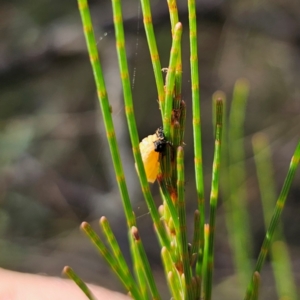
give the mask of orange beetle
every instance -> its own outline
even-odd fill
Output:
[[[148,182],[152,183],[156,180],[160,165],[159,160],[159,155],[164,152],[166,145],[168,142],[165,137],[161,127],[156,130],[155,134],[150,135],[142,140],[139,145],[142,158]]]

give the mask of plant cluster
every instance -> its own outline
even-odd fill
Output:
[[[239,219],[248,219],[242,201],[243,191],[238,188],[244,177],[243,168],[236,163],[243,160],[242,145],[231,146],[242,138],[245,105],[249,88],[247,80],[238,80],[235,87],[231,110],[227,126],[224,104],[225,97],[214,97],[214,121],[215,143],[209,204],[209,220],[206,225],[201,135],[200,99],[197,44],[197,32],[195,0],[188,0],[189,22],[191,82],[195,176],[198,207],[194,215],[194,229],[191,244],[187,239],[186,213],[185,208],[184,137],[186,110],[181,91],[182,76],[181,53],[181,45],[182,25],[179,21],[176,0],[168,0],[172,33],[172,44],[166,78],[164,80],[153,27],[149,0],[141,0],[144,25],[156,83],[159,106],[163,127],[154,137],[144,141],[145,146],[141,147],[135,120],[133,100],[126,56],[121,4],[121,0],[112,0],[117,52],[122,83],[125,110],[135,163],[142,191],[152,219],[161,250],[161,254],[167,282],[173,299],[177,300],[184,299],[192,300],[201,299],[210,300],[212,295],[212,278],[214,263],[214,242],[217,204],[220,187],[226,197],[231,198],[231,214],[228,218],[228,225],[234,252],[236,268],[240,273],[250,277],[251,271],[246,258],[240,254],[246,230]],[[106,131],[109,146],[128,227],[128,233],[133,265],[133,275],[123,256],[117,241],[105,217],[100,218],[100,226],[104,234],[105,242],[98,236],[88,223],[84,222],[81,227],[118,277],[131,297],[138,300],[161,298],[154,279],[136,223],[136,219],[132,208],[121,161],[112,119],[110,106],[94,34],[87,0],[78,0],[83,27]],[[269,225],[260,253],[246,292],[245,299],[257,299],[260,274],[263,264],[270,249],[272,239],[287,197],[288,192],[300,160],[300,142],[296,148],[285,182],[276,204],[274,212],[266,221]],[[162,200],[161,206],[156,208],[148,183],[156,179],[158,183]],[[65,273],[75,281],[91,300],[93,296],[81,279],[77,276],[71,268],[65,267]],[[258,154],[261,148],[266,148],[264,136],[256,136],[253,141]],[[221,169],[221,163],[229,167]],[[153,176],[149,178],[149,167]]]

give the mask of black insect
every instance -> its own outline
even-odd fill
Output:
[[[162,127],[160,127],[156,130],[156,134],[155,132],[157,139],[153,142],[154,144],[154,151],[161,153],[163,153],[165,150],[167,144],[171,144],[166,140]]]

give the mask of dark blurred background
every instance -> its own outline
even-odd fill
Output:
[[[129,260],[126,228],[120,198],[116,184],[86,48],[76,1],[39,1],[1,0],[0,5],[0,145],[1,172],[0,177],[0,266],[8,269],[59,276],[64,265],[71,265],[84,280],[122,291],[121,286],[88,241],[79,230],[79,224],[84,220],[89,221],[96,229],[99,218],[103,215],[107,216],[126,256]],[[216,90],[224,90],[230,103],[234,82],[242,76],[249,80],[251,89],[246,113],[245,130],[248,201],[253,226],[254,248],[258,251],[264,233],[261,207],[251,147],[251,136],[262,130],[270,139],[278,195],[300,135],[300,8],[298,0],[242,1],[205,0],[197,1],[204,163],[206,191],[208,197],[213,153],[213,139],[211,97]],[[94,27],[104,72],[132,204],[156,278],[163,278],[158,246],[136,176],[124,112],[121,85],[119,78],[110,0],[94,0],[90,2]],[[155,84],[144,32],[139,2],[135,0],[125,0],[123,5],[129,66],[131,72],[136,119],[141,139],[154,132],[161,123]],[[184,29],[183,42],[183,97],[187,105],[186,157],[188,217],[196,207],[194,182],[189,64],[188,18],[186,1],[180,0],[178,6]],[[299,170],[287,200],[283,218],[284,232],[292,259],[294,275],[300,285],[300,174]],[[217,237],[215,282],[217,286],[215,298],[221,290],[222,299],[234,299],[235,281],[230,249],[223,229]],[[167,67],[170,47],[170,26],[166,0],[152,0],[153,18],[162,67]],[[223,206],[221,201],[218,215],[220,228],[224,227]],[[263,279],[266,289],[273,286],[267,274]],[[154,183],[153,190],[156,203],[160,203],[157,187]],[[164,280],[157,280],[163,294],[166,289]]]

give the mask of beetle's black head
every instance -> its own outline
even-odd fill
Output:
[[[166,147],[167,142],[164,138],[164,140],[158,140],[154,142],[154,150],[157,152],[162,153],[164,152]]]

